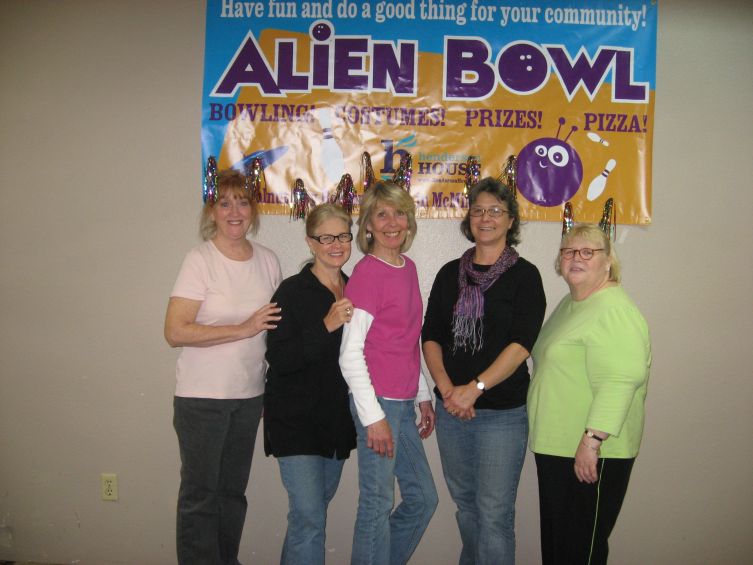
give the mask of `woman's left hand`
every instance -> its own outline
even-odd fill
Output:
[[[347,298],[343,298],[333,303],[323,321],[328,332],[332,333],[333,332],[351,320],[353,312],[353,303]]]
[[[417,425],[421,439],[427,439],[432,433],[435,427],[435,413],[431,401],[427,400],[419,403],[420,416],[420,420]]]
[[[465,385],[455,386],[452,390],[451,394],[444,397],[444,406],[451,415],[464,419],[469,420],[476,416],[474,406],[476,400],[481,393],[473,383],[470,383]]]
[[[574,469],[576,476],[580,482],[585,482],[591,484],[595,483],[598,479],[597,467],[599,451],[598,453],[598,447],[587,444],[585,439],[581,439],[575,457]]]

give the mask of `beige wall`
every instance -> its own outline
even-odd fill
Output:
[[[200,1],[5,1],[0,8],[0,360],[0,558],[96,564],[158,564],[174,562],[174,511],[178,479],[178,452],[171,424],[174,364],[177,354],[162,339],[162,323],[167,297],[183,254],[197,242],[199,144],[204,4]],[[641,307],[652,329],[654,357],[645,441],[613,540],[611,564],[736,564],[751,563],[753,510],[753,201],[753,9],[747,1],[691,2],[668,0],[660,4],[654,171],[654,222],[649,228],[617,227],[627,289]],[[285,527],[286,501],[275,463],[257,449],[249,490],[250,508],[241,554],[245,563],[276,563]],[[450,564],[459,549],[453,514],[441,474],[435,439],[425,442],[442,500],[413,563]],[[411,256],[418,262],[425,294],[438,268],[466,248],[452,221],[423,221]],[[328,543],[332,565],[347,563],[357,494],[354,461],[349,462],[331,511]],[[550,268],[560,229],[557,224],[531,223],[524,227],[521,253],[541,268],[551,308],[567,289]],[[518,563],[538,563],[538,524],[534,466],[529,458],[523,471],[518,508]],[[259,239],[278,251],[286,275],[292,274],[305,256],[301,225],[280,217],[264,217]],[[120,502],[99,501],[99,473],[119,473]]]

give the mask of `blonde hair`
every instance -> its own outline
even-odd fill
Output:
[[[207,200],[202,209],[199,229],[200,235],[204,241],[212,239],[216,235],[217,226],[212,216],[212,213],[216,204],[226,197],[237,199],[248,199],[251,207],[251,222],[248,231],[254,234],[258,232],[259,222],[258,205],[249,192],[246,187],[246,176],[234,169],[228,169],[217,173],[217,197],[216,201]]]
[[[379,181],[366,191],[361,199],[358,223],[359,229],[356,240],[358,247],[362,253],[367,254],[372,251],[374,244],[373,238],[366,236],[371,234],[366,227],[379,203],[390,205],[399,211],[405,213],[408,219],[409,229],[405,239],[400,248],[401,253],[407,251],[411,246],[417,230],[415,215],[415,202],[408,192],[393,182],[389,181]]]
[[[342,206],[331,203],[322,203],[313,208],[308,214],[306,221],[306,236],[313,237],[317,228],[324,222],[330,219],[337,219],[341,220],[347,224],[349,229],[353,226],[353,222],[352,218]]]
[[[604,252],[610,263],[609,280],[617,283],[621,282],[621,265],[614,246],[610,239],[598,225],[592,224],[578,224],[562,237],[560,248],[568,247],[568,245],[573,239],[580,238],[594,244],[599,248],[604,249]],[[561,254],[558,252],[555,262],[555,272],[561,276]]]

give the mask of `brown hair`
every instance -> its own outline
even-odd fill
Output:
[[[468,209],[461,223],[460,228],[462,234],[471,242],[476,243],[470,228],[470,207],[474,205],[481,193],[488,193],[494,197],[502,203],[506,204],[509,216],[513,221],[511,226],[506,235],[506,245],[511,246],[520,243],[520,224],[519,207],[516,199],[511,190],[500,181],[491,177],[483,178],[470,189]]]

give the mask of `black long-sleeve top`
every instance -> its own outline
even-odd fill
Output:
[[[277,328],[268,332],[266,357],[268,364],[264,402],[264,439],[265,453],[276,457],[296,455],[318,455],[329,458],[346,459],[356,444],[355,428],[349,409],[348,388],[340,371],[339,356],[342,328],[329,334],[323,321],[335,299],[334,295],[315,277],[309,263],[299,273],[284,280],[270,300],[282,308]]]
[[[460,260],[456,259],[444,265],[437,274],[429,297],[422,332],[422,342],[434,341],[440,344],[445,368],[453,384],[457,386],[469,383],[487,368],[511,342],[517,343],[530,352],[537,338],[545,315],[546,301],[540,274],[534,265],[521,257],[514,265],[500,276],[484,294],[483,337],[483,347],[474,353],[464,349],[459,349],[453,353],[452,319],[454,306],[457,301],[459,292],[458,275]],[[530,378],[527,365],[524,361],[506,380],[484,392],[475,403],[476,409],[508,409],[525,405]],[[475,270],[489,270],[489,266],[473,264]],[[435,393],[441,398],[439,391],[435,387]]]

